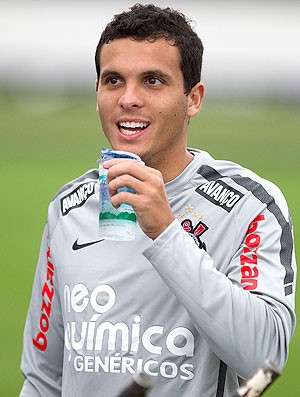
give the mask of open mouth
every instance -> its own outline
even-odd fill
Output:
[[[132,122],[126,121],[127,122],[123,121],[125,122],[120,122],[118,123],[118,127],[121,133],[128,136],[137,134],[146,129],[149,125],[149,123],[136,121],[130,121]]]

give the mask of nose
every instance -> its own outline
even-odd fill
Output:
[[[143,106],[144,102],[141,91],[142,90],[135,85],[129,85],[129,84],[124,87],[124,90],[121,95],[118,101],[119,106],[120,106],[124,109],[126,109],[139,108]]]

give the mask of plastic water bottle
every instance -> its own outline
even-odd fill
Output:
[[[130,159],[142,162],[139,156],[135,155],[135,154],[123,151],[116,151],[105,148],[101,150],[101,157],[99,161],[99,183],[100,187],[99,202],[99,228],[100,238],[122,241],[131,240],[135,238],[136,216],[133,208],[129,204],[122,203],[119,208],[114,208],[111,203],[111,199],[109,194],[107,180],[107,170],[102,165],[103,161],[116,158]],[[130,189],[123,187],[117,191],[128,191],[133,194],[136,193]]]

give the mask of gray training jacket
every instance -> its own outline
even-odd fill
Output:
[[[295,285],[295,262],[292,227],[285,199],[277,187],[248,170],[234,163],[214,160],[207,152],[190,149],[196,157],[177,178],[165,185],[175,220],[154,242],[145,236],[137,224],[137,239],[128,242],[98,241],[98,170],[92,170],[62,188],[50,204],[47,224],[44,233],[24,335],[24,347],[21,366],[25,379],[20,396],[25,397],[92,397],[115,397],[132,379],[133,374],[143,371],[156,380],[148,397],[228,397],[235,390],[242,378],[247,378],[268,358],[281,368],[286,364],[289,343],[295,327],[294,301]]]

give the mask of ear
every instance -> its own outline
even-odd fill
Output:
[[[194,116],[200,112],[202,103],[204,98],[205,87],[203,83],[199,82],[193,87],[188,95],[188,108],[187,115],[191,117]]]
[[[97,79],[95,82],[95,88],[96,94],[98,92],[98,88],[99,82]],[[98,98],[96,101],[96,111],[99,112]]]

